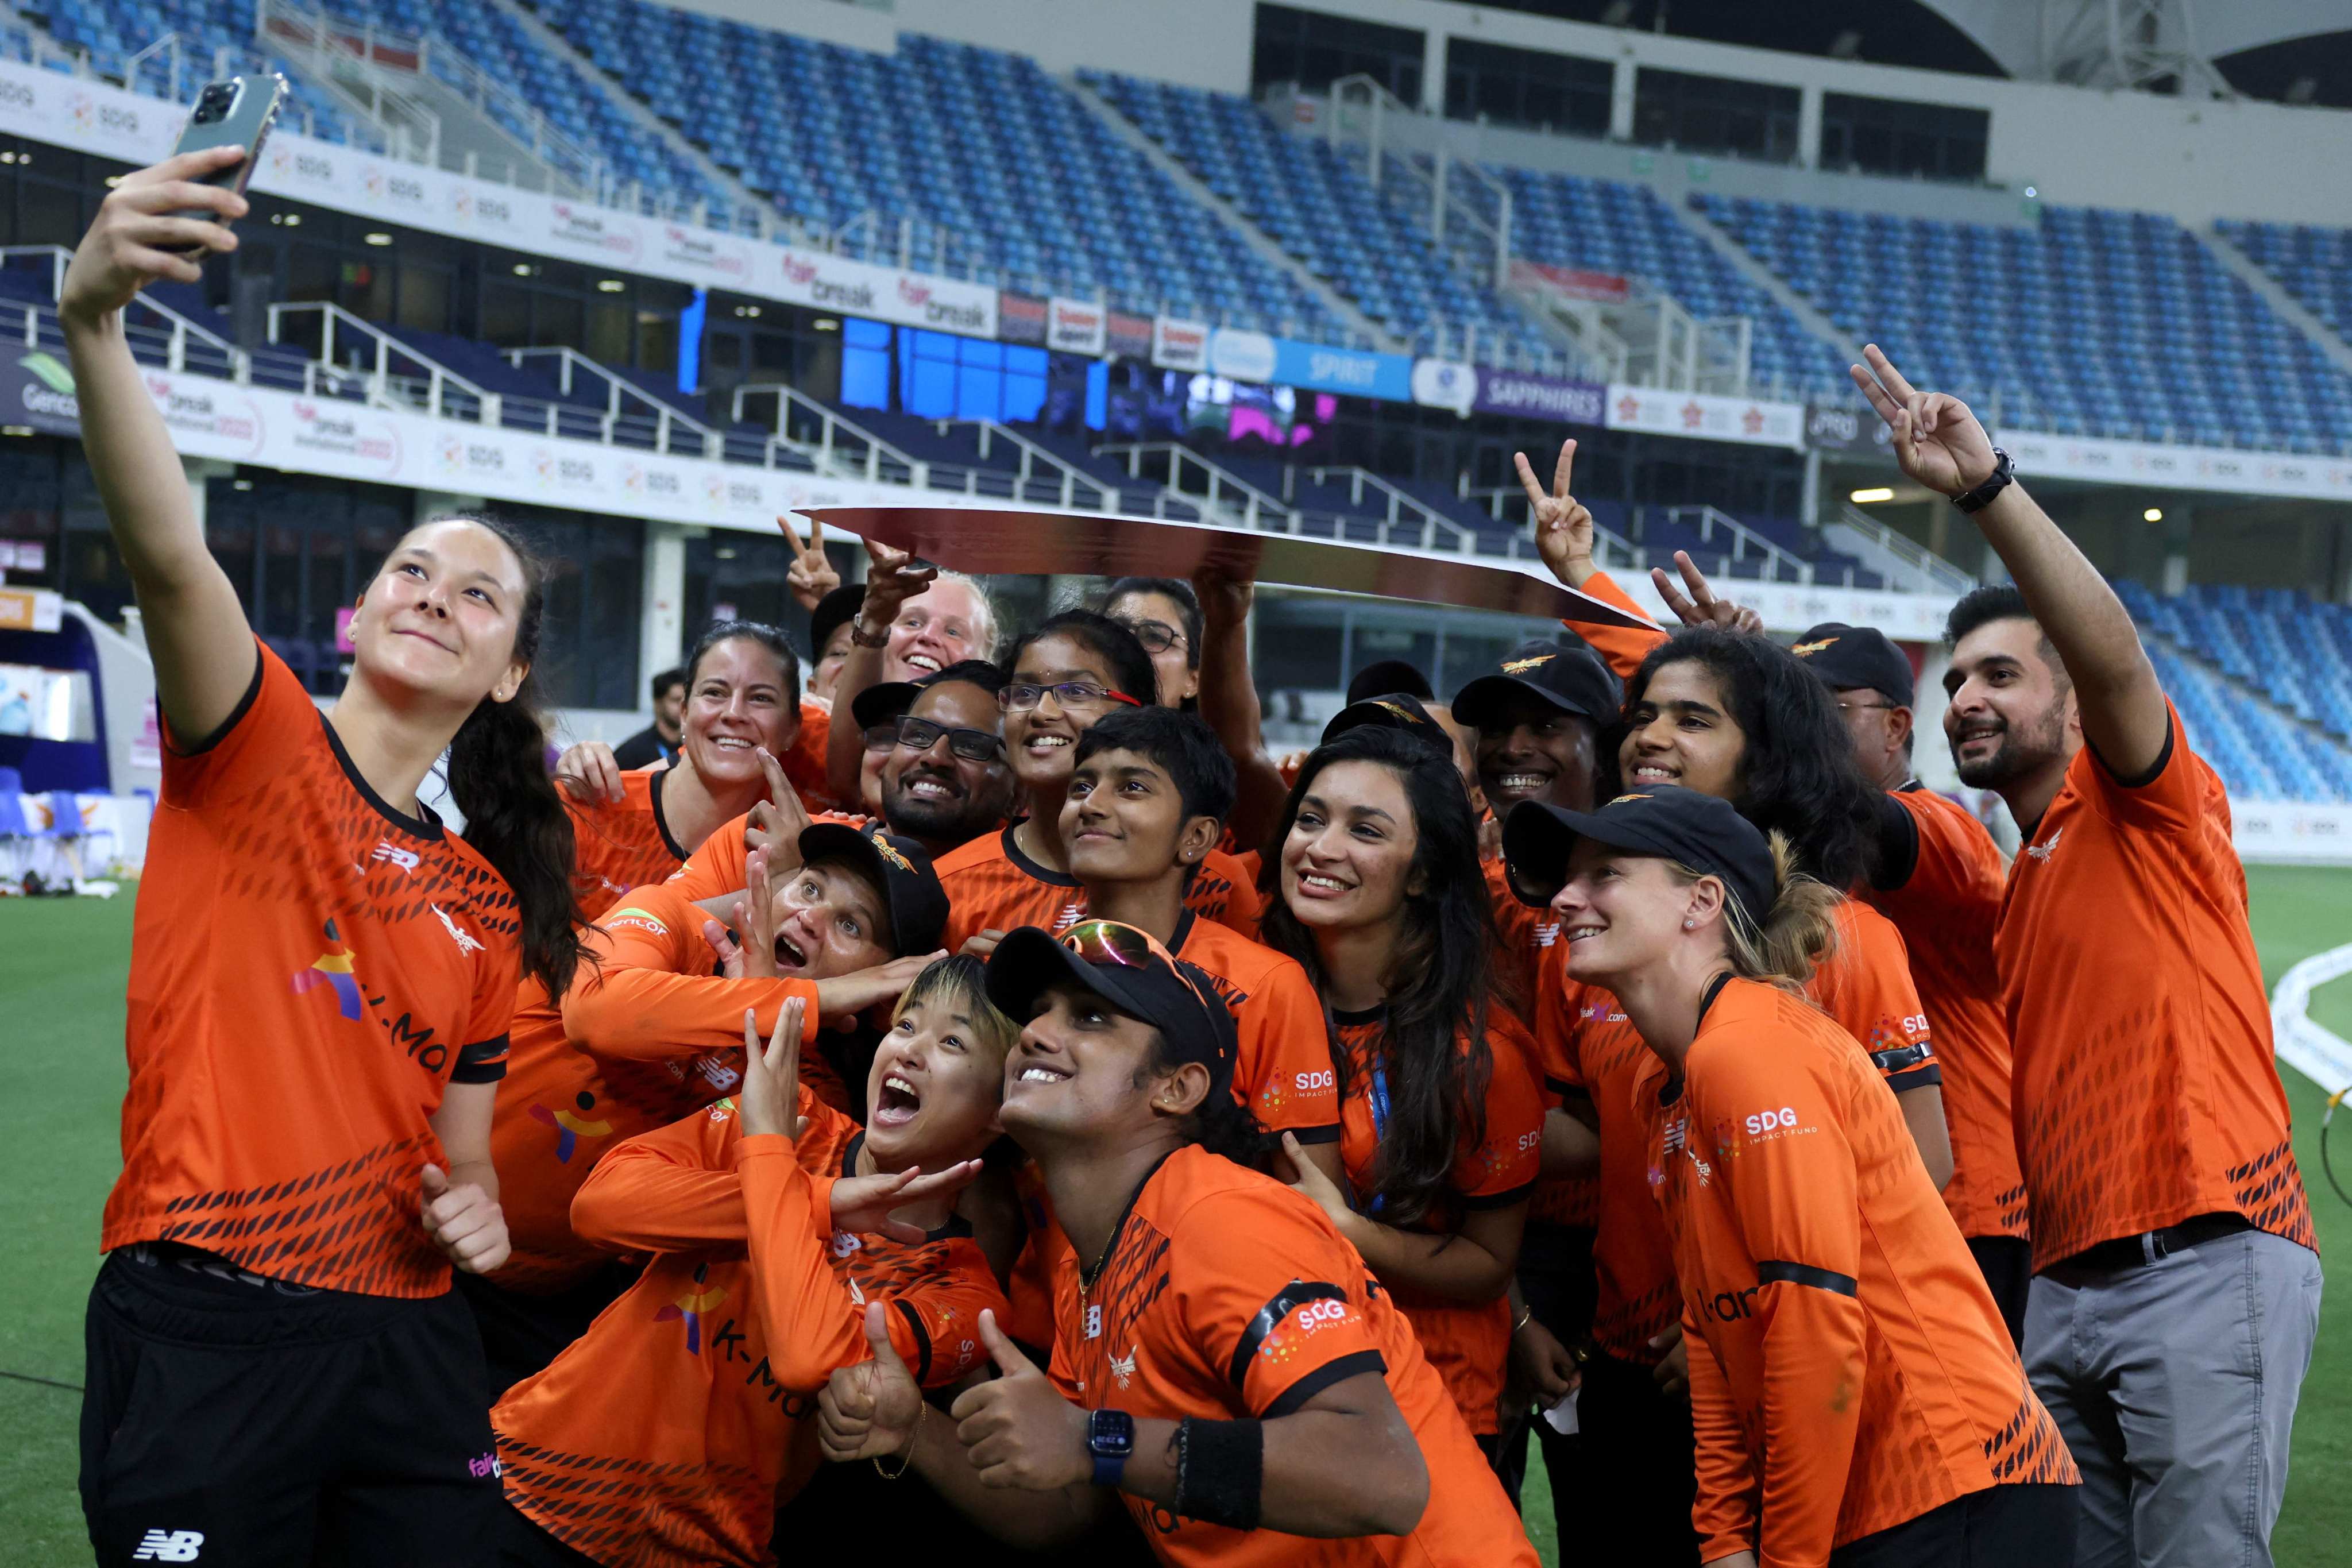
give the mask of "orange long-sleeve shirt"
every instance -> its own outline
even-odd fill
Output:
[[[925,1387],[945,1386],[979,1364],[978,1312],[1003,1307],[985,1258],[960,1220],[914,1245],[835,1231],[830,1221],[832,1183],[855,1172],[860,1129],[803,1089],[798,1110],[810,1121],[798,1139],[743,1136],[729,1100],[616,1148],[581,1191],[573,1217],[583,1234],[610,1247],[657,1253],[639,1279],[549,1367],[511,1389],[492,1412],[509,1500],[553,1536],[599,1563],[655,1567],[768,1564],[775,1507],[798,1492],[816,1466],[814,1394],[835,1369],[866,1360],[864,1304],[885,1300],[893,1345]]]
[[[606,1150],[639,1133],[675,1121],[733,1089],[740,1082],[743,1008],[756,1008],[763,1029],[772,1029],[781,1002],[795,994],[804,1002],[803,1044],[815,1040],[816,987],[798,980],[728,980],[714,973],[715,957],[700,931],[705,917],[667,883],[636,888],[614,904],[584,938],[590,953],[562,1008],[550,1005],[542,989],[526,982],[511,1033],[509,1078],[497,1100],[491,1147],[514,1254],[494,1277],[501,1288],[546,1294],[579,1282],[608,1258],[607,1250],[578,1236],[572,1222],[572,1199]],[[848,1093],[814,1050],[803,1056],[803,1075],[828,1104],[849,1104]]]
[[[2001,1483],[2073,1483],[2079,1479],[2056,1426],[2030,1388],[1998,1311],[1952,1219],[1917,1158],[1898,1107],[1853,1037],[1800,997],[1769,985],[1728,979],[1706,1008],[1678,1084],[1654,1060],[1638,1089],[1646,1111],[1648,1179],[1666,1226],[1689,1334],[1703,1561],[1752,1548],[1764,1568],[1825,1564],[1833,1547],[1906,1521],[1958,1497]]]

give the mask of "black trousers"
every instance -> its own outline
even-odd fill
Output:
[[[140,1261],[129,1248],[110,1255],[92,1289],[86,1322],[87,1370],[81,1424],[80,1496],[100,1565],[174,1562],[397,1568],[489,1563],[500,1497],[478,1340],[471,1316],[454,1293],[424,1300],[381,1298],[225,1279],[170,1261]]]
[[[1517,1272],[1521,1292],[1535,1319],[1568,1346],[1578,1346],[1589,1338],[1595,1303],[1595,1285],[1591,1261],[1592,1230],[1531,1221],[1525,1228]],[[1519,1508],[1528,1455],[1527,1433],[1532,1428],[1542,1447],[1558,1521],[1580,1519],[1583,1500],[1561,1489],[1581,1489],[1580,1437],[1559,1434],[1541,1420],[1540,1412],[1529,1412],[1507,1424],[1489,1450],[1489,1458],[1514,1508]]]
[[[472,1313],[478,1331],[488,1371],[489,1402],[494,1404],[514,1384],[541,1370],[581,1336],[602,1311],[620,1297],[638,1275],[638,1268],[614,1260],[584,1281],[563,1291],[541,1296],[501,1289],[488,1277],[457,1273],[457,1292]]]
[[[1568,1561],[1571,1539],[1585,1562],[1696,1565],[1699,1543],[1691,1520],[1695,1491],[1695,1442],[1689,1402],[1662,1393],[1651,1367],[1596,1353],[1586,1363],[1578,1409],[1584,1445],[1581,1490],[1590,1506],[1570,1536],[1563,1526],[1561,1554]]]
[[[1831,1552],[1830,1568],[2072,1568],[2074,1559],[2078,1487],[2042,1484],[2000,1485],[1963,1496],[1904,1523],[1853,1541]]]
[[[2031,1243],[2023,1238],[2000,1237],[1967,1237],[1968,1246],[1981,1272],[2014,1344],[2021,1349],[2026,1307],[2032,1273]]]

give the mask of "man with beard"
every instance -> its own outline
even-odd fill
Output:
[[[2014,480],[2011,464],[1965,405],[1948,395],[1916,392],[1874,344],[1851,374],[1894,431],[1893,449],[1906,474],[1969,513],[2016,583],[1975,589],[1950,612],[1946,731],[1963,781],[2001,794],[2023,835],[1993,938],[2014,1056],[2015,1122],[2034,1248],[2023,1360],[2084,1475],[2078,1553],[2084,1563],[2265,1564],[2285,1482],[2292,1418],[2316,1332],[2321,1275],[2273,1052],[2271,1022],[2222,784],[2189,743],[2124,607],[2097,571]],[[1924,832],[1916,840],[1923,860],[1941,847]]]
[[[2011,1053],[1992,944],[2007,874],[2000,851],[1979,819],[1956,802],[1924,787],[1912,771],[1915,679],[1909,659],[1876,629],[1827,622],[1803,632],[1790,649],[1832,689],[1864,777],[1882,789],[1879,865],[1865,885],[1853,890],[1893,921],[1905,939],[1914,982],[1934,1026],[1955,1173],[1942,1193],[2015,1342],[2021,1343],[2032,1268],[2023,1179],[2019,1168],[2011,1108]]]
[[[1011,807],[1014,784],[1002,739],[1001,670],[991,662],[961,660],[919,680],[868,688],[859,694],[853,710],[866,715],[895,714],[877,721],[860,744],[876,743],[886,727],[893,731],[890,749],[880,763],[878,779],[883,818],[894,835],[916,841],[935,859],[968,841],[1001,827]],[[718,828],[671,879],[691,902],[740,890],[746,853],[761,845],[790,847],[809,819],[797,816],[789,791],[779,791],[753,811]],[[824,814],[815,819],[863,823],[863,817]]]

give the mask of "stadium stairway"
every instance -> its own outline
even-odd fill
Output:
[[[2275,224],[2245,223],[2223,219],[2213,223],[2211,248],[2217,257],[2270,304],[2273,311],[2297,328],[2342,370],[2352,374],[2352,317],[2345,279],[2352,275],[2345,258],[2352,250],[2345,232]]]
[[[1389,353],[1407,352],[1408,345],[1361,311],[1355,303],[1294,257],[1234,205],[1105,99],[1083,78],[1075,74],[1064,81],[1071,93],[1108,132],[1133,149],[1195,202],[1212,213],[1269,264],[1283,270],[1373,348]]]

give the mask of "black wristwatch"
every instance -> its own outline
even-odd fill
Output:
[[[884,649],[889,645],[890,626],[887,623],[881,632],[869,637],[862,628],[862,609],[860,615],[850,621],[850,637],[854,646],[872,649]]]
[[[1994,447],[1996,464],[1991,474],[1976,487],[1951,498],[1953,504],[1964,513],[1972,514],[1979,510],[2014,480],[2013,460],[2004,448]]]
[[[1093,1483],[1097,1486],[1117,1489],[1123,1475],[1124,1467],[1134,1449],[1134,1425],[1131,1415],[1123,1411],[1105,1408],[1089,1412],[1087,1446],[1093,1458]]]

